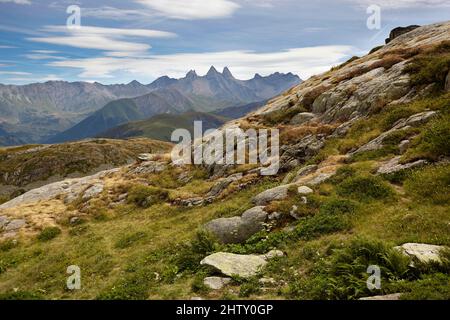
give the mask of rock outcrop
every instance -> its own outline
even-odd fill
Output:
[[[262,192],[254,197],[252,200],[253,203],[258,206],[262,206],[276,200],[282,200],[287,198],[288,196],[288,192],[290,185],[282,185]]]
[[[257,232],[264,230],[264,224],[267,219],[268,213],[264,211],[264,207],[258,206],[260,207],[255,207],[244,212],[241,217],[223,218],[216,219],[211,221],[204,226],[205,230],[211,233],[222,243],[240,243],[245,241]]]
[[[432,262],[439,263],[441,262],[440,253],[445,247],[441,246],[427,244],[413,243],[407,243],[402,245],[394,248],[400,251],[414,260],[417,260],[422,263],[428,263]]]
[[[404,34],[416,29],[420,27],[419,25],[409,25],[411,26],[403,27],[398,27],[391,30],[389,37],[385,41],[386,44],[390,43],[391,41]]]
[[[280,251],[274,250],[264,255],[243,255],[221,252],[210,255],[205,258],[201,261],[201,265],[208,265],[218,270],[223,274],[231,277],[234,276],[238,276],[244,278],[249,278],[257,275],[270,259],[283,256],[284,254]]]
[[[393,158],[382,165],[377,171],[378,174],[390,174],[405,170],[419,167],[423,166],[427,164],[427,160],[418,160],[410,163],[404,164],[400,164],[401,156],[398,156]]]

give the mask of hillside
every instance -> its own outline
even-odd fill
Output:
[[[271,100],[264,106],[243,118],[224,124],[224,128],[278,128],[280,132],[280,170],[276,176],[261,176],[258,165],[174,166],[167,154],[149,155],[142,161],[79,179],[68,179],[33,190],[0,205],[0,299],[282,299],[305,300],[403,299],[407,300],[450,299],[450,144],[450,21],[421,27],[392,39],[388,44],[362,57],[352,59],[308,80]],[[71,265],[79,266],[82,274],[80,290],[66,290],[66,268]],[[380,287],[368,290],[367,281],[374,266],[380,269]]]
[[[123,99],[109,103],[103,108],[71,128],[50,138],[46,142],[52,143],[78,140],[95,136],[111,128],[131,121],[147,119],[158,114],[175,114],[184,113],[188,111],[209,112],[234,106],[238,106],[263,100],[275,96],[301,82],[300,78],[291,74],[284,74],[276,73],[267,77],[256,76],[252,79],[244,81],[235,79],[228,68],[224,69],[223,73],[220,73],[212,66],[208,73],[204,76],[199,76],[192,70],[183,78],[176,80],[165,77],[156,80],[152,86],[155,90],[148,94],[130,99]]]
[[[121,85],[103,85],[99,83],[71,82],[59,81],[50,81],[43,83],[38,83],[20,86],[0,84],[0,124],[8,126],[8,134],[13,139],[0,145],[15,145],[14,137],[29,143],[40,142],[57,133],[67,129],[111,101],[123,98],[129,98],[142,95],[151,91],[152,87],[147,87],[137,82]]]
[[[141,153],[164,152],[170,149],[171,145],[166,143],[158,142],[147,139],[118,140],[94,139],[85,141],[58,145],[33,145],[5,148],[0,148],[0,196],[3,201],[11,195],[17,195],[34,188],[53,182],[63,180],[68,177],[74,177],[87,176],[100,171],[124,165],[135,161],[137,155]]]
[[[194,121],[202,121],[203,130],[214,129],[218,128],[226,122],[226,118],[206,113],[198,112],[188,112],[179,115],[165,114],[157,115],[147,120],[135,122],[131,122],[108,130],[97,135],[98,137],[114,139],[121,139],[133,137],[143,137],[170,142],[172,133],[175,129],[188,129],[193,135]]]

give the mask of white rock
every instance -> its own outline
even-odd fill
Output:
[[[215,290],[219,290],[221,289],[231,281],[231,278],[217,277],[208,277],[204,279],[204,285],[209,288]]]
[[[440,251],[445,247],[435,245],[415,243],[407,243],[400,246],[394,248],[402,252],[406,255],[423,263],[437,262],[441,262],[440,255]]]
[[[314,191],[310,188],[306,186],[300,186],[298,189],[298,193],[301,195],[307,195],[313,193]]]

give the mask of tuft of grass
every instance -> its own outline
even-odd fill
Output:
[[[307,110],[302,106],[293,106],[295,107],[286,108],[278,110],[273,111],[269,113],[263,115],[263,121],[265,124],[275,126],[273,125],[285,124],[289,122],[296,114],[303,112],[307,112]]]
[[[146,237],[147,237],[147,233],[143,232],[134,232],[136,233],[127,234],[122,236],[117,240],[115,244],[115,248],[122,249],[123,249],[127,248],[131,246],[135,243]]]
[[[132,203],[142,208],[147,208],[155,204],[160,203],[168,199],[169,195],[168,191],[155,187],[140,185],[135,185],[129,190],[127,199],[128,203]]]
[[[440,204],[444,205],[450,203],[450,164],[446,164],[440,165],[429,166],[419,170],[412,172],[404,182],[404,186],[407,193],[411,195],[416,199],[422,201],[435,204]]]
[[[395,194],[391,187],[384,182],[382,178],[369,175],[360,175],[358,176],[351,177],[345,180],[336,187],[337,194],[341,196],[346,197],[352,198],[361,201],[366,201],[379,200],[391,198]]]
[[[38,236],[38,240],[43,241],[49,241],[55,238],[60,234],[61,234],[61,230],[57,227],[47,227],[43,229]]]
[[[404,156],[404,159],[409,161],[417,159],[427,159],[432,161],[436,161],[443,157],[447,157],[450,156],[450,114],[446,113],[431,121],[425,128],[413,143]]]

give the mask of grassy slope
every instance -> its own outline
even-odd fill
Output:
[[[171,135],[174,130],[181,128],[188,129],[192,134],[194,121],[203,121],[203,130],[214,128],[219,128],[227,119],[223,117],[205,113],[197,112],[189,112],[180,115],[164,114],[155,116],[147,120],[129,123],[109,130],[99,135],[100,137],[117,138],[124,138],[141,136],[164,141],[171,141]]]
[[[431,161],[428,166],[393,176],[374,176],[374,170],[381,162],[399,153],[396,137],[378,152],[370,152],[349,159],[334,178],[316,188],[306,206],[294,191],[287,200],[272,203],[267,210],[280,212],[285,217],[284,221],[294,228],[282,233],[283,225],[279,225],[270,233],[257,235],[242,245],[222,246],[206,235],[197,232],[197,227],[213,218],[239,215],[251,206],[250,199],[261,191],[279,184],[282,177],[268,178],[238,192],[228,191],[223,199],[203,207],[183,208],[161,203],[145,208],[133,203],[109,209],[110,195],[106,190],[101,199],[91,206],[88,213],[92,218],[77,226],[68,226],[66,217],[62,217],[60,226],[62,233],[45,242],[34,239],[21,239],[17,245],[5,241],[0,249],[0,298],[41,298],[170,299],[197,296],[208,298],[352,299],[368,295],[403,292],[411,299],[450,299],[450,263],[440,266],[424,266],[408,267],[408,261],[391,250],[392,246],[411,241],[450,246],[450,164],[441,160],[449,157],[450,126],[449,116],[450,94],[435,93],[432,97],[412,103],[383,110],[355,124],[345,137],[328,141],[322,152],[309,162],[319,163],[337,155],[342,155],[374,138],[397,120],[425,110],[437,110],[440,115],[409,134],[412,141],[410,149],[402,156],[404,161],[421,158]],[[209,253],[223,250],[242,253],[254,253],[265,252],[274,247],[284,250],[288,256],[272,261],[263,271],[264,276],[273,278],[279,283],[264,291],[255,279],[234,279],[233,284],[220,291],[210,292],[202,284],[202,278],[214,272],[199,265],[200,259]],[[173,178],[179,173],[172,169],[145,178],[156,189],[169,191],[169,199],[206,194],[212,183],[204,179],[204,173],[198,171],[195,179],[184,186]],[[368,276],[366,269],[368,264],[381,265],[383,273],[382,290],[368,293],[365,282]],[[80,265],[82,272],[82,290],[70,292],[65,289],[66,267],[72,264]],[[126,189],[137,198],[142,197],[133,187],[140,182],[127,179],[119,190],[110,187],[111,194],[120,194]],[[302,219],[298,221],[289,218],[289,211],[293,204],[297,205]]]

